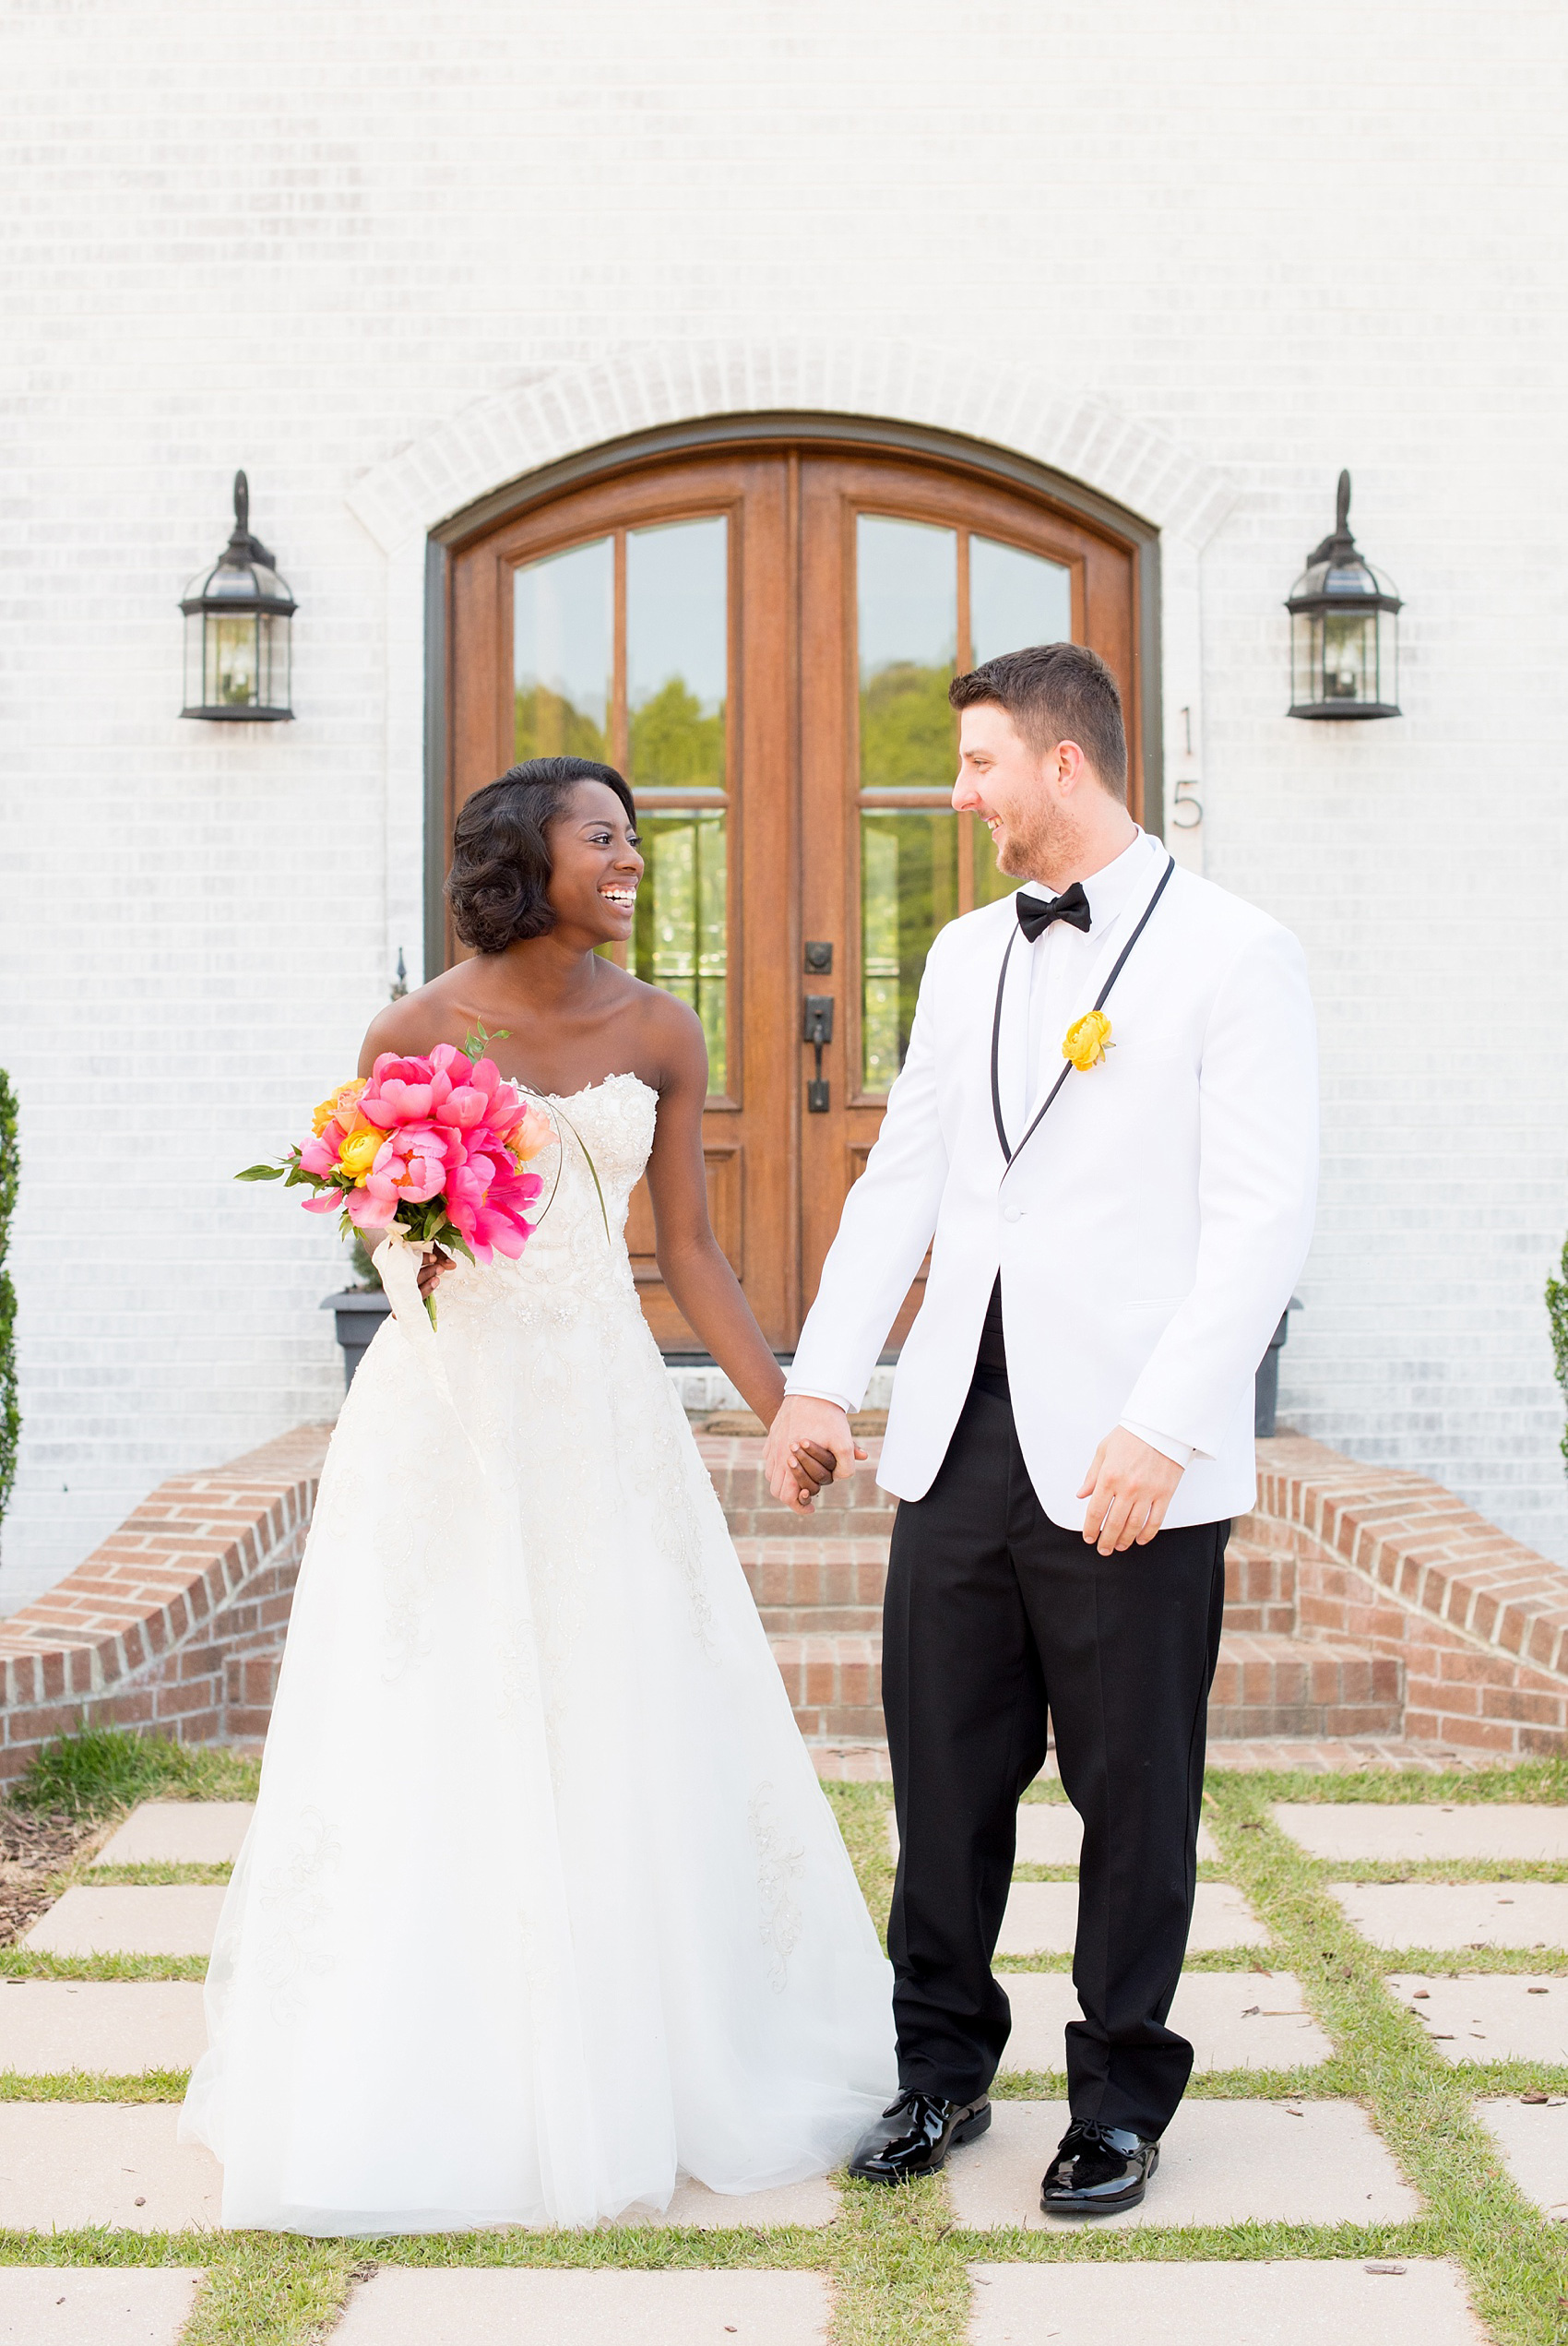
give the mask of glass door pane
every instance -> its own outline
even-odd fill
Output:
[[[957,909],[957,825],[945,801],[955,771],[956,727],[946,696],[957,656],[957,531],[882,516],[857,516],[856,593],[860,750],[861,1089],[880,1094],[888,1089],[907,1051],[918,988],[932,938]]]
[[[728,685],[728,523],[723,516],[628,532],[626,570],[628,778],[638,792],[696,788],[723,791],[726,780],[725,718]]]
[[[886,1091],[907,1053],[921,978],[931,941],[957,911],[956,823],[950,813],[861,811],[861,1079],[866,1091]]]
[[[1071,568],[1007,543],[976,535],[969,539],[971,649],[975,666],[1006,652],[1072,638]],[[973,900],[978,907],[1014,893],[1021,883],[998,870],[989,832],[978,817],[970,825]]]
[[[951,530],[862,513],[857,526],[858,656],[860,694],[860,775],[861,789],[951,788],[956,761],[956,725],[946,697],[956,657],[956,533]]]
[[[978,665],[1003,653],[1072,639],[1071,568],[1004,542],[975,536],[970,539],[970,621],[972,664]]]
[[[628,532],[626,542],[626,710],[628,778],[637,794],[646,872],[639,892],[631,959],[636,975],[688,1001],[702,1022],[708,1053],[710,1093],[724,1093],[728,1085],[728,938],[727,709],[730,680],[728,520],[720,515]]]
[[[613,541],[608,536],[517,568],[514,574],[514,755],[517,763],[543,756],[574,755],[605,762],[612,682]]]
[[[696,1011],[707,1042],[710,1092],[724,1092],[727,1079],[727,1004],[728,952],[726,821],[722,809],[639,814],[639,831],[646,869],[637,895],[633,943],[633,966],[638,978],[680,996]]]

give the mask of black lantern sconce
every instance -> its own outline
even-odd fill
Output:
[[[1286,606],[1291,616],[1292,689],[1290,717],[1328,720],[1397,717],[1397,614],[1403,605],[1390,579],[1375,571],[1358,552],[1348,519],[1352,485],[1347,470],[1339,475],[1335,530],[1308,556],[1308,566],[1294,587]]]
[[[185,616],[185,673],[183,717],[220,721],[278,721],[291,720],[291,622],[296,607],[287,585],[278,574],[273,554],[251,533],[248,521],[248,484],[243,470],[234,478],[235,530],[216,565],[194,578],[180,606]]]

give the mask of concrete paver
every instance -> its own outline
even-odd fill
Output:
[[[1568,1979],[1500,1974],[1455,1979],[1399,1973],[1389,1977],[1388,1986],[1423,2022],[1442,2056],[1453,2063],[1519,2060],[1568,2065]]]
[[[1194,2043],[1196,2069],[1289,2069],[1327,2060],[1332,2042],[1305,2010],[1300,1981],[1289,1973],[1184,1973],[1178,1987],[1169,2023]],[[1070,1976],[1062,1973],[1006,1974],[1002,1980],[1013,2011],[1013,2032],[1001,2065],[1004,2071],[1051,2071],[1063,2066],[1063,2028],[1081,2014]]]
[[[823,2346],[831,2315],[828,2284],[816,2273],[756,2270],[665,2271],[476,2269],[402,2269],[387,2268],[355,2290],[330,2346],[516,2346],[519,2340],[549,2340],[549,2346]]]
[[[113,1953],[178,1956],[208,1956],[226,1889],[220,1885],[78,1887],[72,1887],[26,1934],[20,1944],[36,1950],[70,1957]]]
[[[1014,1883],[1010,1890],[997,1951],[1007,1956],[1071,1951],[1075,1941],[1078,1891],[1075,1883]],[[1188,1951],[1203,1952],[1240,1946],[1265,1946],[1269,1935],[1239,1890],[1228,1884],[1198,1884]]]
[[[1338,1804],[1276,1804],[1271,1812],[1275,1821],[1298,1845],[1318,1858],[1345,1861],[1429,1862],[1467,1860],[1568,1862],[1568,1805],[1495,1803],[1458,1805],[1342,1803]]]
[[[254,1812],[254,1803],[150,1801],[138,1805],[91,1862],[96,1865],[172,1864],[231,1864],[236,1859]]]
[[[175,2346],[189,2318],[203,2273],[178,2268],[142,2270],[11,2266],[0,2269],[0,2346]]]
[[[207,2047],[202,1987],[197,1982],[66,1983],[23,1980],[0,1990],[0,2070],[36,2076],[79,2070],[126,2076],[147,2071],[192,2068]]]
[[[1568,1947],[1568,1883],[1505,1882],[1479,1884],[1333,1884],[1332,1893],[1356,1928],[1376,1947],[1433,1948]]]
[[[1082,1822],[1076,1812],[1063,1803],[1025,1803],[1018,1808],[1016,1858],[1016,1864],[1077,1865],[1082,1838]],[[1219,1851],[1206,1824],[1200,1824],[1195,1854],[1201,1862],[1218,1862]],[[889,1810],[886,1827],[891,1852],[897,1859],[899,1844],[896,1817]]]
[[[221,2200],[221,2170],[206,2149],[176,2142],[177,2106],[168,2104],[0,2103],[0,2227],[47,2232],[100,2224],[137,2232],[170,2231],[219,2224]]]
[[[968,2336],[970,2346],[1034,2346],[1049,2339],[1056,2346],[1103,2346],[1107,2339],[1147,2340],[1167,2346],[1342,2346],[1347,2338],[1376,2339],[1379,2346],[1484,2346],[1483,2333],[1471,2312],[1461,2269],[1439,2260],[1404,2259],[1398,2274],[1372,2274],[1361,2261],[1281,2259],[1268,2262],[978,2265],[969,2269],[975,2289]]]
[[[1491,2133],[1520,2191],[1555,2221],[1568,2222],[1568,2102],[1529,2105],[1517,2097],[1486,2099],[1476,2104],[1476,2114]]]
[[[1326,2224],[1410,2221],[1420,2206],[1360,2106],[1344,2101],[1302,2102],[1296,2116],[1282,2103],[1261,2101],[1187,2101],[1179,2110],[1162,2143],[1160,2165],[1142,2207],[1095,2221],[1095,2229],[1232,2223],[1246,2221]],[[990,2132],[951,2155],[945,2171],[956,2221],[980,2231],[1016,2226],[1058,2231],[1064,2220],[1044,2218],[1039,2206],[1040,2179],[1069,2120],[1065,2102],[997,2102]]]
[[[833,2221],[840,2208],[839,2193],[826,2179],[818,2178],[789,2186],[743,2195],[722,2195],[690,2178],[678,2183],[668,2209],[661,2213],[630,2211],[620,2220],[622,2223],[713,2230],[758,2226],[819,2227]]]

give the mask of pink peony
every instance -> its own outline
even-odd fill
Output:
[[[382,1145],[362,1186],[348,1196],[347,1211],[360,1229],[386,1228],[402,1206],[422,1204],[444,1191],[449,1177],[443,1136],[429,1124],[398,1128]]]

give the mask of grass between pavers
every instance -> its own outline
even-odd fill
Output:
[[[1228,1862],[1215,1872],[1239,1886],[1275,1936],[1272,1946],[1191,1958],[1190,1970],[1293,1971],[1336,2050],[1329,2063],[1287,2072],[1209,2073],[1190,2089],[1199,2098],[1318,2098],[1336,2091],[1361,2099],[1428,2209],[1407,2225],[1312,2227],[1258,2223],[1171,2230],[962,2233],[952,2223],[943,2178],[897,2194],[848,2185],[837,2221],[821,2231],[656,2232],[607,2226],[588,2234],[497,2233],[333,2244],[212,2233],[150,2238],[113,2233],[0,2236],[0,2263],[203,2264],[209,2274],[185,2346],[303,2346],[325,2335],[355,2277],[380,2265],[663,2268],[747,2266],[822,2269],[835,2283],[835,2346],[959,2346],[969,2304],[968,2262],[1452,2257],[1467,2266],[1478,2311],[1502,2346],[1540,2346],[1560,2339],[1568,2284],[1568,2243],[1516,2191],[1470,2102],[1489,2093],[1562,2090],[1568,2069],[1526,2063],[1449,2065],[1384,1984],[1384,1972],[1568,1971],[1568,1950],[1376,1950],[1360,1938],[1326,1890],[1329,1880],[1355,1878],[1348,1869],[1310,1858],[1272,1826],[1270,1801],[1353,1797],[1388,1800],[1568,1799],[1568,1765],[1551,1762],[1459,1778],[1371,1771],[1360,1778],[1238,1773],[1212,1779],[1205,1812]],[[886,1786],[826,1785],[873,1911],[884,1925],[894,1870],[886,1835]],[[24,1974],[49,1977],[201,1977],[199,1959],[30,1958]],[[1063,2079],[1047,2074],[997,2081],[998,2097],[1061,2095]],[[119,2080],[109,2099],[172,2099],[183,2080]],[[1003,1959],[1002,1971],[1067,1971],[1066,1956]],[[63,2099],[70,2080],[32,2080]],[[1031,1787],[1033,1797],[1060,1798],[1056,1785]],[[0,1948],[0,1974],[21,1955]]]
[[[17,1808],[78,1817],[109,1818],[146,1799],[255,1801],[259,1780],[259,1760],[219,1746],[189,1746],[160,1737],[137,1735],[125,1729],[88,1728],[46,1745],[9,1790],[8,1798]]]
[[[1295,1792],[1292,1779],[1237,1775],[1211,1780],[1206,1812],[1234,1879],[1275,1935],[1278,1965],[1300,1978],[1306,2002],[1335,2044],[1336,2064],[1358,2080],[1356,2090],[1405,2173],[1427,2202],[1433,2252],[1458,2257],[1468,2273],[1477,2314],[1503,2346],[1541,2346],[1562,2336],[1562,2298],[1568,2291],[1568,2243],[1516,2189],[1488,2132],[1471,2114],[1475,2085],[1463,2068],[1444,2062],[1414,2016],[1393,1997],[1383,1974],[1419,1966],[1373,1948],[1353,1929],[1326,1888],[1333,1864],[1310,1859],[1271,1821],[1267,1804]],[[1568,1774],[1554,1761],[1521,1769],[1537,1799],[1551,1786],[1568,1789]],[[1420,1778],[1428,1803],[1450,1798],[1446,1780]]]
[[[1371,1769],[1322,1774],[1288,1770],[1211,1770],[1206,1787],[1206,1811],[1226,1785],[1239,1782],[1246,1787],[1250,1807],[1277,1803],[1334,1805],[1350,1803],[1401,1804],[1433,1806],[1496,1803],[1568,1804],[1568,1757],[1549,1756],[1514,1764],[1429,1774],[1416,1769]]]
[[[205,2268],[205,2278],[191,2317],[181,2335],[181,2346],[311,2346],[326,2337],[341,2311],[356,2271],[362,2269],[362,2243],[315,2242],[272,2235],[205,2232],[141,2234],[94,2228],[50,2233],[0,2232],[0,2265],[112,2269]]]
[[[1275,1949],[1265,1946],[1244,1946],[1236,1947],[1188,1952],[1182,1969],[1189,1972],[1235,1972],[1254,1971],[1265,1976],[1289,1968]],[[1067,1952],[1044,1952],[1036,1954],[999,1955],[993,1959],[992,1969],[996,1974],[1072,1971],[1073,1956]]]
[[[183,2101],[189,2080],[189,2071],[157,2070],[117,2076],[90,2070],[40,2075],[0,2070],[0,2102],[72,2102],[123,2104],[142,2103],[177,2103]]]
[[[1443,1860],[1439,1859],[1374,1860],[1319,1859],[1315,1862],[1329,1868],[1335,1881],[1382,1884],[1431,1883],[1439,1884],[1538,1882],[1556,1883],[1568,1881],[1568,1862],[1520,1860]]]
[[[0,1947],[0,1985],[8,1980],[34,1979],[78,1982],[170,1981],[205,1981],[208,1963],[206,1956],[138,1955],[119,1953],[73,1957],[15,1946]]]
[[[189,1885],[226,1886],[232,1877],[232,1866],[227,1863],[182,1863],[160,1861],[135,1864],[105,1864],[85,1862],[71,1869],[68,1882],[84,1887],[152,1887]]]

